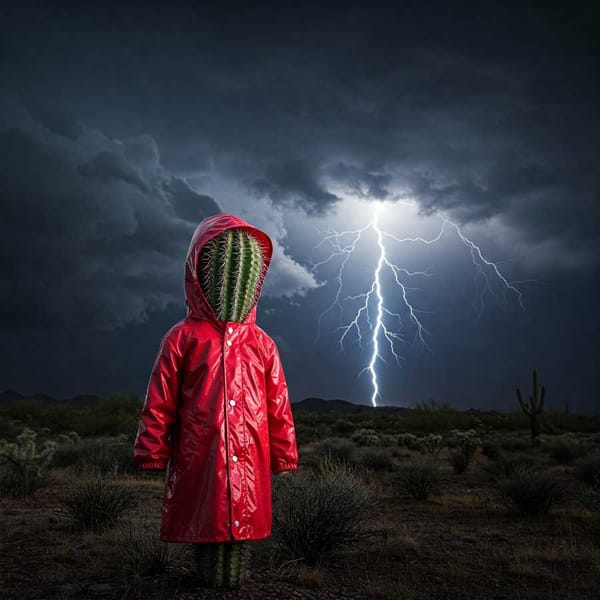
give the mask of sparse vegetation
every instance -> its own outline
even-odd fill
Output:
[[[574,462],[575,460],[584,456],[588,450],[587,446],[570,433],[567,433],[560,436],[550,444],[549,448],[550,454],[558,463],[567,464]]]
[[[455,472],[460,474],[464,472],[469,466],[474,456],[477,449],[481,443],[476,431],[472,429],[465,431],[452,430],[452,433],[456,441],[457,450],[449,453],[448,458]]]
[[[344,438],[332,437],[321,440],[318,444],[317,449],[318,455],[326,455],[337,461],[342,461],[351,464],[353,461],[353,457],[355,449],[355,444],[351,441]]]
[[[2,470],[0,481],[0,490],[3,495],[9,495],[13,497],[31,496],[37,490],[50,484],[53,478],[48,472],[49,467],[56,449],[56,441],[47,440],[42,448],[38,448],[37,439],[37,432],[26,426],[17,437],[15,443],[10,443],[5,439],[0,440],[0,466]]]
[[[407,460],[399,466],[397,478],[403,489],[412,497],[419,500],[426,500],[432,495],[438,494],[440,490],[441,473],[435,460],[427,456],[417,456]]]
[[[126,513],[136,508],[137,502],[133,493],[108,480],[99,471],[91,471],[73,492],[68,495],[62,497],[59,515],[67,517],[71,524],[80,529],[93,531],[98,533],[115,526],[119,519]]]
[[[420,445],[424,450],[428,454],[434,456],[438,455],[442,447],[442,437],[443,436],[431,433],[426,436],[420,440]]]
[[[147,522],[141,523],[129,521],[123,521],[116,525],[110,539],[118,549],[114,557],[114,568],[118,569],[128,576],[139,578],[156,576],[165,573],[177,549],[159,540],[153,524]]]
[[[375,471],[393,471],[395,466],[394,461],[389,451],[384,448],[367,448],[362,454],[360,460],[361,464],[367,469]]]
[[[514,469],[509,477],[498,480],[497,484],[503,500],[507,505],[523,513],[530,515],[542,515],[548,513],[552,506],[562,498],[562,488],[551,473],[527,466],[519,466]]]
[[[397,438],[397,445],[405,448],[411,450],[420,450],[421,446],[419,438],[415,435],[411,433],[400,433]]]
[[[579,480],[590,485],[594,485],[598,482],[600,482],[600,452],[596,451],[596,452],[586,457],[584,457],[578,460],[576,466],[576,475]]]
[[[490,463],[484,467],[485,472],[494,480],[499,480],[508,479],[512,477],[516,469],[523,467],[532,467],[535,465],[535,461],[530,455],[521,453],[510,456],[501,456],[496,460]]]
[[[367,428],[363,428],[359,430],[359,431],[352,435],[352,439],[357,445],[362,446],[379,446],[380,442],[379,436],[374,429]]]
[[[253,577],[247,583],[248,598],[267,597],[272,593],[287,596],[334,593],[341,597],[360,597],[368,584],[368,595],[382,599],[439,597],[441,580],[449,598],[484,597],[502,579],[502,593],[518,598],[526,587],[531,597],[595,597],[600,581],[596,567],[600,545],[600,493],[595,480],[600,461],[600,416],[544,412],[544,434],[541,447],[531,448],[527,418],[523,413],[461,412],[435,404],[397,412],[365,410],[354,412],[294,413],[300,457],[299,471],[286,477],[273,477],[273,511],[281,518],[280,500],[306,499],[287,514],[299,516],[289,537],[301,548],[314,548],[310,566],[301,551],[293,551],[277,536],[278,526],[274,524],[273,537],[253,543]],[[134,431],[118,431],[121,426],[105,411],[91,406],[42,411],[31,401],[20,407],[0,407],[0,437],[14,444],[25,426],[35,428],[38,452],[48,440],[58,443],[46,472],[56,478],[44,489],[18,503],[9,496],[0,498],[0,543],[6,549],[0,586],[9,598],[38,598],[49,592],[55,597],[105,595],[156,598],[197,593],[193,553],[184,546],[158,541],[163,475],[138,472],[130,468]],[[95,472],[117,492],[131,497],[131,507],[108,518],[105,526],[87,526],[55,504],[65,496],[74,496],[88,479],[88,472]],[[360,512],[359,535],[352,542],[329,545],[320,537],[330,528],[350,526],[353,501],[366,493],[370,499]],[[472,429],[481,441],[482,456],[473,451],[466,476],[454,477],[448,455],[462,452],[462,434]],[[552,450],[567,441],[574,449],[569,460],[558,462]],[[339,471],[352,473],[350,485],[316,483],[338,481]],[[127,420],[135,422],[142,402],[137,399]],[[315,510],[314,496],[333,509]],[[363,442],[361,447],[350,438],[362,430]],[[105,414],[99,424],[85,421],[100,413]],[[82,514],[95,513],[81,508],[94,503],[78,502]],[[352,496],[340,496],[339,489],[351,490]],[[516,512],[537,518],[515,519]],[[523,468],[535,476],[520,477]],[[115,434],[97,434],[105,427]],[[499,500],[511,510],[499,510]],[[581,578],[582,568],[590,576]]]
[[[334,549],[361,541],[370,535],[369,520],[373,515],[375,506],[375,499],[352,469],[342,463],[325,460],[319,472],[312,476],[298,475],[278,481],[274,493],[273,522],[273,536],[276,542],[289,553],[292,559],[299,559],[312,566],[319,564],[325,555]]]

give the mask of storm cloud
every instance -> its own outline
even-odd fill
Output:
[[[58,331],[97,327],[126,346],[128,327],[147,328],[149,340],[158,340],[166,321],[182,312],[182,261],[193,230],[202,217],[219,211],[234,212],[267,231],[276,244],[258,315],[281,344],[294,396],[325,395],[364,401],[370,386],[351,377],[365,362],[357,347],[346,355],[334,353],[335,343],[307,351],[318,315],[331,301],[331,272],[311,271],[311,251],[327,223],[343,231],[356,221],[352,201],[413,201],[424,223],[445,215],[462,227],[505,269],[509,279],[525,281],[527,317],[490,312],[476,325],[468,315],[451,328],[462,305],[449,298],[454,290],[471,285],[473,273],[458,271],[466,248],[453,244],[435,260],[449,272],[430,292],[438,301],[436,358],[415,357],[386,380],[388,403],[403,403],[430,395],[461,404],[502,406],[516,376],[528,372],[532,362],[556,373],[550,383],[558,396],[575,393],[588,408],[599,320],[591,308],[598,293],[600,225],[600,174],[596,165],[600,147],[599,9],[596,3],[477,3],[457,2],[240,4],[196,3],[102,3],[90,8],[74,2],[56,6],[17,4],[4,10],[2,22],[0,112],[0,200],[3,216],[0,244],[1,326],[6,330],[55,331],[38,343],[51,348]],[[143,390],[150,348],[114,377],[111,384]],[[87,379],[65,385],[55,375],[35,385],[57,393],[111,389]],[[470,371],[469,388],[493,377],[496,391],[478,399],[467,394],[464,370]],[[27,370],[13,361],[3,383],[24,388]],[[365,289],[366,263],[351,273],[354,290]],[[569,348],[558,344],[585,331]],[[531,346],[515,348],[525,335]],[[401,230],[401,217],[389,222]]]

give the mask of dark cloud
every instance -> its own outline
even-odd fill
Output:
[[[387,188],[390,184],[392,180],[392,176],[384,172],[371,171],[357,166],[340,162],[330,165],[326,172],[337,182],[341,183],[349,187],[355,195],[359,196],[367,200],[384,200],[391,196],[390,192]]]
[[[469,255],[457,240],[438,256],[437,271],[448,276],[427,291],[440,312],[430,327],[438,337],[435,361],[410,356],[405,372],[392,371],[384,386],[399,396],[388,402],[407,402],[436,389],[439,399],[481,405],[505,402],[515,372],[536,364],[550,375],[555,398],[571,391],[590,405],[599,321],[593,311],[600,254],[600,174],[596,165],[600,141],[600,4],[584,2],[447,2],[349,3],[243,3],[227,9],[217,3],[99,3],[91,9],[76,1],[61,6],[16,4],[4,10],[0,30],[2,90],[0,97],[1,206],[0,247],[1,322],[5,328],[112,327],[98,345],[97,360],[131,346],[127,336],[144,328],[146,343],[159,339],[167,320],[181,311],[183,255],[194,225],[205,215],[226,208],[269,230],[277,245],[259,312],[283,347],[294,393],[364,398],[368,385],[349,376],[365,365],[357,347],[340,357],[333,342],[308,351],[317,314],[331,302],[330,287],[319,285],[307,270],[317,222],[346,229],[348,196],[369,200],[414,200],[423,217],[445,214],[474,233],[489,257],[501,258],[513,279],[542,281],[529,285],[526,304],[531,312],[502,314],[491,306],[480,322],[459,311],[471,303],[472,272],[459,270]],[[143,390],[148,354],[136,364],[135,386]],[[21,341],[52,348],[56,339],[39,334]],[[351,271],[354,287],[362,289],[368,264]],[[49,366],[46,389],[65,389]],[[13,361],[10,366],[23,375],[6,381],[17,388],[28,372]],[[61,354],[62,372],[77,352]],[[479,399],[465,386],[467,381],[487,396]],[[114,381],[128,382],[127,368]]]
[[[0,307],[0,323],[3,328],[110,328],[147,319],[149,311],[163,310],[170,304],[182,304],[183,266],[188,243],[194,228],[201,219],[220,210],[218,205],[210,196],[197,194],[182,181],[162,171],[155,156],[156,146],[149,136],[116,142],[97,132],[84,132],[74,140],[53,134],[41,127],[29,131],[14,127],[0,132],[0,152],[5,159],[0,164],[2,223],[0,227],[1,285],[4,300]]]
[[[302,161],[294,160],[268,166],[264,178],[257,179],[254,183],[254,187],[257,193],[267,196],[275,203],[285,203],[299,206],[311,214],[325,212],[334,203],[340,200],[336,195],[326,190],[320,183],[315,168]]]

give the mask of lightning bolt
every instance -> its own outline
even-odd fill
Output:
[[[408,298],[407,291],[415,288],[409,288],[403,282],[402,277],[432,277],[428,271],[411,271],[395,264],[388,258],[384,239],[388,238],[399,243],[415,242],[430,245],[439,241],[447,228],[454,228],[459,238],[469,250],[476,270],[476,277],[481,276],[485,281],[480,297],[480,314],[484,306],[483,299],[486,291],[490,291],[490,275],[495,276],[504,288],[517,296],[520,307],[524,310],[521,291],[513,284],[523,281],[509,281],[501,272],[497,263],[487,260],[478,246],[464,235],[459,226],[443,215],[439,234],[428,240],[422,237],[409,237],[399,238],[380,228],[379,219],[384,202],[376,202],[372,220],[362,228],[339,232],[331,228],[322,233],[322,240],[313,248],[313,252],[327,242],[332,248],[330,255],[318,262],[312,261],[311,271],[315,272],[338,257],[343,257],[335,278],[337,286],[332,303],[319,316],[315,344],[319,338],[323,317],[337,307],[343,316],[343,303],[348,300],[362,300],[352,319],[347,323],[331,331],[342,331],[339,340],[340,351],[344,352],[344,343],[350,332],[355,330],[361,351],[364,332],[361,326],[361,320],[367,324],[371,342],[371,352],[368,364],[358,373],[358,378],[366,371],[370,373],[372,391],[371,402],[375,407],[380,397],[377,368],[379,361],[388,364],[382,353],[380,342],[387,347],[399,367],[402,359],[397,344],[408,342],[388,324],[390,318],[396,319],[400,330],[403,325],[402,316],[386,307],[382,282],[382,273],[387,269],[393,275],[395,283],[401,292],[402,303],[406,307],[410,321],[416,328],[415,338],[433,354],[423,334],[432,335],[419,319],[419,314],[429,312],[417,309]],[[377,248],[377,261],[368,291],[355,295],[341,297],[344,284],[344,269],[368,229],[376,234]],[[373,323],[368,311],[374,304],[375,318]],[[415,202],[399,201],[403,204],[415,207]]]

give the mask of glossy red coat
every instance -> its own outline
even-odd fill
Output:
[[[140,469],[166,469],[160,533],[160,540],[167,542],[215,542],[233,540],[254,540],[270,536],[272,523],[271,474],[297,469],[298,457],[294,424],[284,372],[276,344],[256,323],[256,301],[243,322],[225,322],[218,319],[204,295],[197,277],[198,258],[202,247],[212,238],[228,228],[243,227],[257,235],[263,248],[267,269],[272,255],[272,242],[266,234],[235,215],[219,214],[201,221],[193,236],[186,256],[184,286],[187,315],[164,335],[150,377],[134,446],[134,461]],[[264,274],[258,284],[261,291],[264,280]]]

